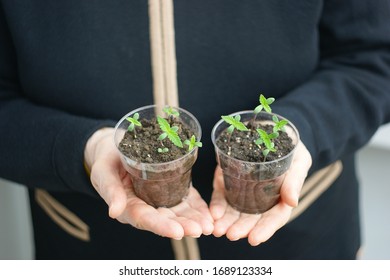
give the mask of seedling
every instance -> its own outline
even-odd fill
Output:
[[[157,120],[160,127],[160,128],[163,132],[157,139],[161,141],[168,137],[169,140],[176,146],[180,148],[183,148],[183,144],[177,132],[179,128],[176,126],[171,127],[167,120],[164,118],[157,116]]]
[[[227,129],[228,134],[229,132],[228,145],[230,145],[230,139],[235,129],[239,130],[240,131],[249,131],[249,129],[245,126],[246,125],[239,120],[241,120],[241,116],[239,115],[235,115],[237,116],[221,116],[221,117],[224,121],[230,125]]]
[[[177,117],[179,117],[180,113],[172,107],[168,106],[167,105],[164,109],[163,107],[163,112],[165,112],[168,116],[169,121],[172,123],[174,118]]]
[[[267,98],[262,94],[260,94],[259,99],[259,104],[254,110],[254,116],[251,122],[251,125],[253,125],[255,121],[258,114],[263,110],[269,113],[273,112],[270,106],[275,100],[275,98],[271,97]]]
[[[259,135],[259,137],[256,141],[255,139],[255,143],[261,150],[261,146],[263,143],[265,147],[262,151],[264,157],[264,161],[265,161],[267,156],[269,153],[270,152],[276,152],[276,150],[274,142],[272,140],[277,138],[280,135],[276,132],[272,132],[274,133],[267,134],[267,132],[261,129],[256,129],[256,130]]]
[[[255,144],[261,149],[261,145],[264,144],[265,147],[262,151],[264,158],[265,162],[267,155],[271,152],[276,152],[275,143],[274,145],[273,139],[276,139],[279,135],[279,131],[285,131],[285,127],[289,122],[286,120],[279,120],[277,116],[273,114],[272,119],[274,123],[273,132],[269,134],[265,131],[261,129],[255,129],[259,135],[259,139],[255,140]],[[262,94],[260,94],[259,101],[260,105],[257,106],[254,110],[254,116],[252,122],[254,123],[258,113],[259,113],[263,110],[269,113],[273,113],[270,105],[276,100],[273,97],[267,98]]]
[[[130,122],[130,125],[128,127],[128,131],[134,131],[134,134],[136,134],[135,130],[135,126],[140,126],[141,128],[142,124],[138,121],[139,117],[139,115],[140,114],[136,113],[132,116],[134,117],[127,117],[126,120]]]
[[[188,140],[187,138],[184,142],[185,145],[188,145],[188,151],[192,151],[195,147],[202,147],[202,143],[200,141],[196,141],[196,139],[195,135],[191,135],[193,136]]]
[[[259,99],[259,103],[260,103],[254,110],[254,112],[256,115],[264,109],[266,112],[271,113],[272,111],[271,107],[270,106],[275,100],[276,99],[272,97],[268,98],[264,98],[266,97],[262,94],[260,94]]]
[[[237,116],[221,116],[221,118],[227,123],[231,125],[227,128],[228,133],[232,134],[234,132],[234,128],[235,129],[242,131],[246,131],[250,130],[245,126],[246,125],[239,120],[241,120],[241,116],[239,115],[235,115]]]
[[[279,120],[277,116],[275,114],[272,118],[274,122],[273,132],[276,133],[279,131],[281,131],[285,132],[285,127],[288,123],[288,121],[286,120]]]
[[[162,148],[158,148],[157,152],[158,150],[158,153],[166,153],[170,150],[166,147]]]
[[[223,120],[230,125],[226,130],[229,135],[227,142],[229,153],[231,149],[230,142],[231,136],[235,129],[242,131],[250,131],[249,135],[254,135],[258,134],[259,138],[253,141],[257,145],[264,157],[264,162],[270,152],[276,152],[276,149],[274,140],[279,136],[279,131],[285,132],[285,127],[288,123],[286,119],[279,120],[277,116],[275,115],[272,116],[273,125],[272,132],[268,134],[265,130],[256,127],[256,120],[257,116],[260,112],[264,110],[266,112],[271,114],[272,112],[271,104],[273,104],[275,100],[273,97],[267,98],[262,94],[260,94],[259,99],[259,104],[253,111],[253,117],[248,124],[248,128],[242,121],[240,115],[236,115],[235,117],[229,116],[222,116]]]

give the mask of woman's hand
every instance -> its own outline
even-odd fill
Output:
[[[291,215],[292,209],[298,205],[299,194],[312,162],[310,154],[301,141],[297,146],[293,160],[281,188],[281,198],[279,203],[269,210],[261,214],[247,214],[239,212],[230,206],[225,199],[224,192],[224,184],[222,170],[218,165],[215,172],[213,185],[214,189],[210,205],[211,214],[215,221],[214,226],[214,236],[219,237],[225,234],[229,240],[234,241],[244,238],[248,238],[248,242],[253,246],[256,246],[263,242],[267,241],[275,232],[287,223]]]
[[[180,239],[185,236],[198,237],[202,234],[207,235],[213,233],[213,220],[206,203],[201,197],[195,188],[191,185],[188,197],[182,203],[170,208],[155,208],[147,204],[136,196],[133,189],[130,176],[127,171],[123,168],[118,151],[114,144],[113,140],[114,128],[104,128],[94,133],[88,141],[85,150],[85,161],[87,166],[91,172],[90,177],[92,184],[101,197],[105,200],[109,208],[109,217],[116,219],[122,223],[129,224],[139,229],[150,231],[158,235],[175,239]]]

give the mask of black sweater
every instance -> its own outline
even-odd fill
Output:
[[[274,111],[290,119],[299,129],[301,138],[313,157],[312,172],[339,159],[344,160],[344,172],[333,187],[329,190],[302,216],[282,229],[266,244],[252,249],[245,241],[235,243],[210,237],[200,239],[202,258],[352,258],[360,244],[357,183],[354,169],[353,154],[366,144],[380,125],[390,121],[390,5],[387,0],[279,1],[244,1],[226,0],[204,1],[174,1],[178,82],[180,106],[192,112],[202,124],[204,146],[194,167],[193,182],[207,201],[210,197],[215,158],[210,136],[212,127],[223,114],[254,108],[260,92],[276,98]],[[147,0],[35,1],[1,0],[0,10],[0,176],[25,185],[31,190],[38,188],[49,190],[56,198],[81,217],[91,228],[91,241],[86,243],[75,239],[58,230],[32,199],[37,258],[172,258],[168,240],[120,224],[108,218],[106,206],[99,198],[91,185],[83,167],[83,150],[88,137],[101,126],[114,125],[121,116],[136,108],[153,103]]]

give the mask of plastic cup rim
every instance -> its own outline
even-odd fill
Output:
[[[284,117],[276,113],[260,112],[259,114],[275,115],[276,116],[280,119],[284,119],[288,121],[288,126],[289,124],[292,128],[297,137],[297,142],[296,144],[290,152],[282,157],[271,161],[259,162],[254,162],[246,161],[235,158],[230,155],[227,154],[220,149],[216,144],[216,137],[215,133],[217,129],[224,121],[223,119],[220,119],[214,126],[212,130],[211,137],[211,139],[215,149],[217,149],[219,154],[220,153],[225,156],[235,160],[235,161],[247,164],[262,165],[267,165],[274,164],[274,163],[282,161],[287,158],[293,155],[300,141],[300,136],[298,131],[294,124],[291,121]],[[253,110],[242,110],[244,111],[240,111],[230,114],[228,115],[231,116],[246,114],[253,114]]]
[[[188,152],[182,156],[174,160],[166,162],[156,163],[151,163],[136,161],[126,156],[120,151],[116,142],[115,141],[116,134],[119,128],[119,127],[125,119],[129,116],[142,110],[144,110],[158,107],[157,105],[153,104],[152,105],[148,105],[140,107],[137,108],[124,115],[117,123],[115,126],[113,139],[116,147],[120,154],[125,158],[126,158],[126,163],[128,160],[135,163],[133,165],[157,166],[155,167],[173,164],[182,160],[186,157],[195,152],[198,150],[198,147],[194,147],[194,149]],[[199,139],[196,140],[200,142],[202,135],[202,130],[199,122],[195,116],[191,113],[185,109],[181,108],[183,107],[169,106],[171,107],[178,110],[182,111],[192,118],[195,122],[196,124],[199,128]],[[163,105],[162,108],[163,108],[170,105]]]

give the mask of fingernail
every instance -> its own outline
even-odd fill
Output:
[[[229,237],[227,238],[231,241],[237,241],[241,238],[237,237]]]

